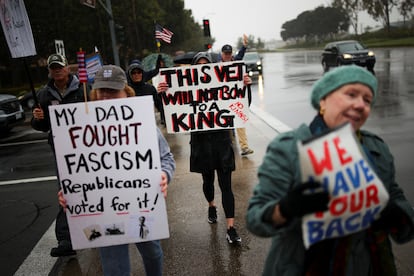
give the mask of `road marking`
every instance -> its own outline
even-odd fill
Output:
[[[279,120],[274,117],[269,113],[260,109],[256,106],[252,104],[251,105],[249,110],[261,119],[272,128],[278,132],[281,133],[286,132],[292,130],[292,128],[288,126]]]
[[[47,176],[43,177],[32,178],[22,179],[10,180],[4,181],[0,181],[0,186],[6,185],[10,185],[26,183],[31,183],[35,182],[48,181],[57,180],[57,177],[55,176]]]
[[[14,146],[19,145],[31,144],[42,143],[47,142],[47,139],[43,139],[41,140],[25,141],[20,142],[8,143],[0,144],[0,147]]]

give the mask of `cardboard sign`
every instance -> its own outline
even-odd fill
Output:
[[[36,50],[31,27],[29,19],[26,10],[25,5],[23,0],[2,0],[0,3],[0,20],[2,27],[12,58],[18,58],[23,57],[32,56],[36,55]]]
[[[88,102],[89,112],[85,112],[84,103],[57,105],[49,107],[60,185],[67,203],[67,214],[73,249],[90,248],[168,238],[169,234],[165,201],[160,189],[161,173],[161,166],[154,113],[152,96],[130,98]]]
[[[302,225],[303,239],[306,248],[315,243],[325,239],[344,236],[368,228],[386,206],[389,196],[382,183],[372,168],[360,145],[357,141],[350,124],[347,124],[323,136],[304,144],[298,142],[302,178],[303,182],[313,179],[319,181],[331,197],[328,211],[307,215],[303,217]]]
[[[204,131],[228,128],[244,127],[248,121],[248,90],[243,81],[243,76],[245,72],[245,67],[243,62],[225,62],[221,63],[216,63],[161,69],[158,78],[158,82],[166,82],[170,88],[165,92],[161,94],[164,107],[167,130],[170,133],[179,133],[197,131]]]

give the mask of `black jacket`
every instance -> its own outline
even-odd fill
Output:
[[[190,164],[190,171],[200,173],[218,169],[235,171],[235,158],[230,133],[231,135],[231,130],[225,129],[219,130],[193,132],[191,134],[191,139],[190,143],[191,147]]]

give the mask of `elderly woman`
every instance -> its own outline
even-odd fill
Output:
[[[311,97],[312,106],[319,112],[308,126],[304,124],[295,130],[278,135],[269,145],[263,161],[258,171],[259,182],[249,203],[247,215],[247,227],[254,234],[264,237],[272,237],[273,241],[264,268],[263,275],[397,275],[389,236],[399,243],[410,241],[414,236],[414,212],[395,180],[395,170],[392,156],[388,147],[383,140],[374,134],[361,129],[368,117],[377,96],[377,81],[374,75],[360,67],[352,65],[339,67],[325,74],[313,87]],[[307,214],[328,209],[329,195],[324,191],[310,194],[303,191],[316,187],[317,183],[301,183],[297,146],[297,142],[305,140],[348,122],[351,124],[374,170],[383,183],[390,196],[389,202],[379,218],[367,229],[342,237],[329,239],[316,243],[306,250],[302,238],[301,218]]]

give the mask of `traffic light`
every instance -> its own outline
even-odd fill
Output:
[[[117,24],[115,24],[115,28],[117,37],[119,43],[123,44],[125,41],[125,30],[124,26]]]
[[[209,37],[211,37],[210,29],[209,20],[207,19],[203,19],[203,24],[204,36]]]

